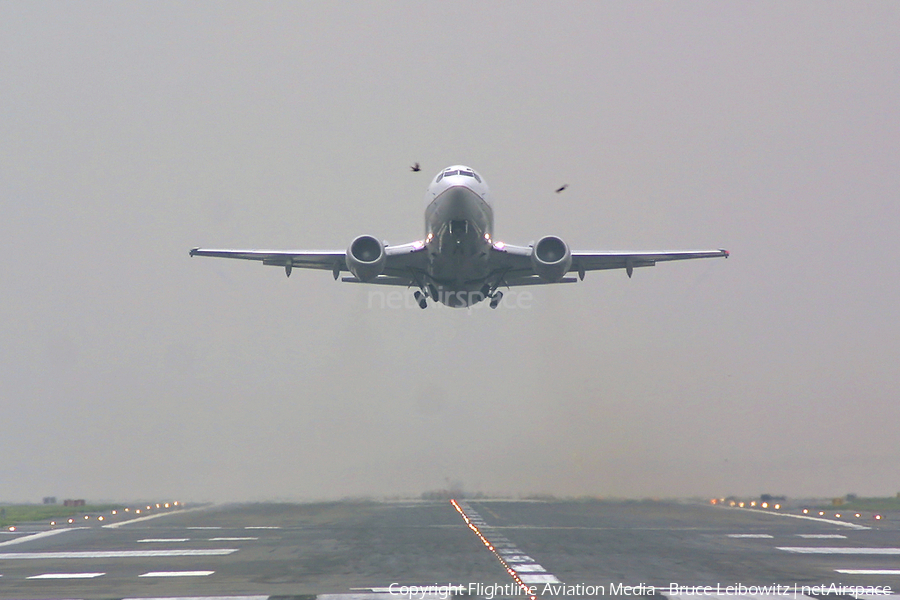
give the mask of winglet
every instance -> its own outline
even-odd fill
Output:
[[[190,257],[191,257],[195,256],[196,252],[201,248],[197,247],[192,249],[191,249],[189,253]]]

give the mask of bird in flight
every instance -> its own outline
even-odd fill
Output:
[[[554,191],[557,193],[559,193],[565,190],[568,186],[568,184],[563,184],[563,185]]]
[[[410,168],[412,172],[417,172],[421,171],[420,165],[419,162],[415,162]]]

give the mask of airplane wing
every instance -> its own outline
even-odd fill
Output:
[[[288,276],[293,268],[315,269],[331,271],[335,279],[343,272],[349,272],[346,262],[346,251],[334,250],[323,251],[291,250],[229,249],[217,249],[193,248],[190,252],[191,257],[200,256],[260,261],[265,265],[284,267]],[[423,253],[424,247],[419,241],[407,244],[384,247],[386,259],[383,275],[369,283],[379,283],[381,277],[395,279],[402,278],[408,281],[407,285],[415,281],[416,274],[425,270],[426,258]]]
[[[634,268],[653,266],[658,262],[704,258],[729,257],[729,252],[723,249],[708,250],[638,252],[605,251],[599,252],[571,252],[572,262],[567,272],[577,273],[582,280],[586,271],[614,269],[625,269],[630,277]],[[510,282],[517,281],[519,285],[527,285],[536,279],[531,260],[532,246],[527,247],[504,245],[494,245],[492,253],[494,262],[497,266],[497,271],[502,272],[505,280]],[[568,282],[568,277],[559,282]]]

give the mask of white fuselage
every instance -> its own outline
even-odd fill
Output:
[[[484,299],[482,290],[490,270],[488,257],[493,241],[493,211],[488,198],[488,187],[480,175],[468,167],[456,165],[442,170],[429,186],[426,193],[425,232],[426,236],[424,241],[429,259],[428,265],[429,285],[433,298],[449,306],[459,307],[468,306]]]

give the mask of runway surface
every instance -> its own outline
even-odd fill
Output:
[[[681,600],[701,597],[722,600],[784,592],[792,599],[813,597],[841,599],[885,591],[884,600],[900,599],[900,514],[860,515],[808,514],[716,507],[700,503],[591,501],[569,502],[464,500],[456,501],[362,502],[230,505],[169,512],[159,517],[123,522],[123,515],[102,523],[92,519],[53,529],[41,523],[0,535],[0,600],[193,598],[341,600],[407,600],[445,599],[448,585],[469,598],[547,597],[590,598],[601,596],[638,595]]]

